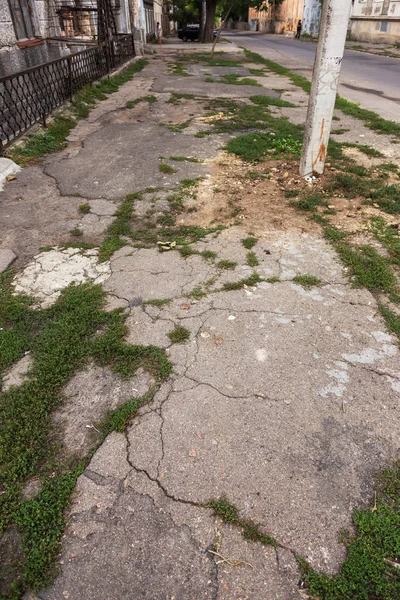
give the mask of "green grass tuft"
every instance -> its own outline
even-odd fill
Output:
[[[165,163],[160,163],[159,165],[159,169],[161,173],[168,174],[172,174],[176,173],[176,169],[175,169],[171,166]]]
[[[237,527],[242,530],[242,534],[243,538],[250,542],[259,543],[266,546],[278,547],[278,543],[275,539],[261,531],[260,527],[252,520],[241,518],[238,508],[231,504],[226,496],[222,495],[219,499],[211,500],[205,506],[212,509],[215,516],[220,517],[225,524]]]
[[[216,266],[220,269],[225,270],[232,270],[236,268],[237,264],[237,262],[225,259],[220,261],[219,261]]]
[[[248,286],[251,287],[262,281],[262,279],[257,272],[253,272],[253,274],[246,278],[238,281],[224,283],[222,288],[224,291],[228,291],[241,289]]]
[[[190,337],[190,331],[186,328],[182,326],[178,325],[180,326],[176,326],[173,330],[168,333],[168,337],[169,337],[172,343],[183,343],[187,341]]]
[[[318,277],[311,275],[305,274],[303,275],[298,275],[294,277],[292,281],[297,284],[305,288],[306,289],[308,289],[312,287],[317,287],[323,285],[322,281],[317,278]]]
[[[259,265],[259,262],[257,257],[255,253],[251,251],[247,253],[247,257],[246,262],[248,266],[254,267]]]
[[[254,104],[261,106],[268,106],[291,107],[295,107],[294,104],[278,98],[273,98],[269,96],[260,95],[256,95],[249,98]]]
[[[250,250],[256,245],[258,241],[257,238],[253,237],[249,237],[241,240],[242,244],[246,249]]]

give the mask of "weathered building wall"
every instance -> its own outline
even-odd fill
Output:
[[[302,18],[304,0],[284,0],[280,7],[275,10],[270,9],[269,11],[258,11],[252,8],[249,9],[249,25],[251,30],[281,34],[287,31],[295,31],[296,29],[298,20]]]
[[[395,43],[400,41],[400,0],[355,0],[350,21],[350,34],[355,40],[388,43]]]
[[[304,5],[303,15],[302,22],[302,33],[307,33],[314,36],[318,34],[320,21],[321,11],[322,6],[320,0],[305,0]]]
[[[16,38],[10,12],[9,7],[7,2],[0,2],[0,48],[12,46],[16,43]]]

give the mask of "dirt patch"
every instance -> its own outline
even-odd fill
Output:
[[[182,223],[205,226],[217,222],[225,225],[242,224],[249,230],[260,233],[271,230],[288,231],[298,230],[302,232],[319,232],[319,226],[304,215],[294,210],[284,195],[283,188],[291,186],[299,189],[306,184],[301,180],[295,163],[275,161],[269,161],[253,167],[227,152],[220,152],[214,161],[212,171],[212,177],[202,182],[199,187],[198,196],[197,211],[183,216]]]

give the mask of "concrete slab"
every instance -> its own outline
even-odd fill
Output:
[[[17,256],[11,249],[7,248],[0,248],[0,273],[5,271],[17,258]]]
[[[47,307],[54,303],[60,295],[62,290],[73,282],[80,283],[91,281],[95,283],[103,283],[110,275],[110,262],[97,263],[98,250],[82,250],[78,248],[68,248],[62,249],[56,248],[49,251],[38,254],[31,263],[26,266],[24,270],[15,277],[13,283],[16,293],[22,293],[37,298],[39,305],[43,308]]]
[[[3,191],[5,182],[7,181],[7,177],[16,175],[22,168],[11,160],[11,159],[0,157],[0,192]]]
[[[136,375],[124,381],[116,374],[111,372],[109,368],[90,364],[88,368],[74,376],[63,390],[63,402],[53,414],[53,423],[58,431],[64,450],[69,454],[85,455],[91,448],[98,438],[96,426],[103,419],[105,414],[115,409],[132,398],[145,396],[154,383],[154,379],[146,372],[138,371]]]
[[[174,163],[176,173],[167,175],[159,171],[160,155],[178,155],[189,156],[194,154],[200,159],[212,156],[221,144],[219,140],[199,139],[180,133],[175,133],[156,124],[144,123],[120,123],[103,127],[88,137],[78,155],[66,159],[56,155],[46,160],[45,172],[56,179],[62,194],[69,195],[77,193],[87,198],[98,198],[101,190],[101,196],[110,200],[118,200],[124,198],[127,194],[143,190],[149,186],[171,188],[178,184],[181,179],[207,175],[208,171],[207,165],[192,163]],[[107,163],[103,162],[107,155]]]

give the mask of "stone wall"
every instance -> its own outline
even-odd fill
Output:
[[[0,48],[8,47],[14,45],[16,42],[16,38],[10,12],[9,7],[7,2],[0,2]]]

